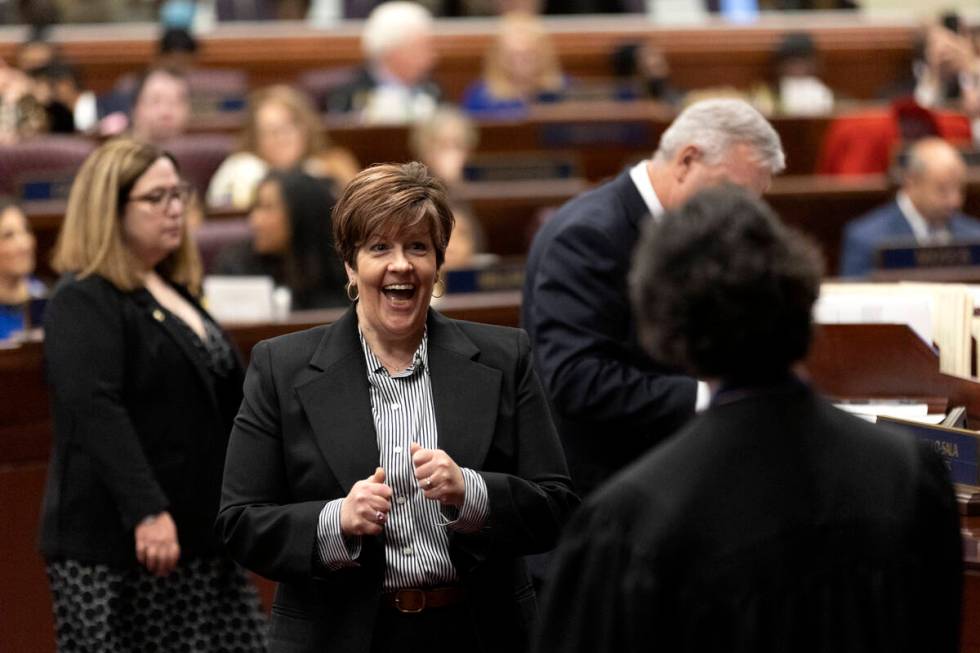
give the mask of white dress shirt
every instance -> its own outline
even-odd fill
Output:
[[[632,167],[629,172],[631,179],[644,201],[650,214],[654,220],[659,221],[665,210],[652,185],[647,167],[648,161],[644,160]],[[697,384],[697,390],[695,410],[699,412],[707,408],[710,402],[711,394],[708,384],[699,380]]]
[[[952,240],[952,236],[947,227],[937,228],[931,228],[927,220],[916,208],[906,193],[900,190],[895,198],[901,212],[913,231],[917,243],[921,245],[934,245],[949,244]]]

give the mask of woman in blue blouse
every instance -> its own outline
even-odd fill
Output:
[[[563,75],[554,47],[538,19],[527,14],[510,14],[502,17],[496,41],[486,55],[483,78],[467,87],[462,103],[463,108],[472,114],[523,115],[531,104],[539,102],[553,102],[561,100],[566,91],[567,81]]]
[[[35,265],[35,238],[25,215],[17,205],[7,200],[0,199],[0,340],[7,339],[26,328],[27,309],[30,299],[43,296],[45,289],[44,285],[32,276]]]

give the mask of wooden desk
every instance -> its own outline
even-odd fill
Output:
[[[650,39],[665,51],[675,84],[684,89],[723,86],[746,87],[770,76],[771,54],[784,32],[809,31],[816,43],[823,79],[843,97],[872,100],[883,86],[908,73],[917,26],[914,20],[872,19],[857,13],[831,14],[803,11],[799,15],[771,14],[750,25],[731,26],[718,19],[699,25],[656,25],[643,15],[546,17],[544,22],[568,75],[577,80],[611,76],[610,53],[619,44]],[[219,23],[214,31],[201,36],[200,63],[203,67],[230,67],[246,70],[253,87],[292,80],[304,70],[356,65],[362,59],[359,37],[362,21],[342,21],[326,29],[314,29],[301,22]],[[146,67],[155,53],[158,27],[150,24],[56,26],[51,37],[60,43],[65,58],[77,66],[89,87],[99,92],[108,90],[120,75]],[[495,36],[496,20],[489,19],[439,19],[434,42],[439,56],[435,76],[452,100],[460,99],[464,87],[479,76],[484,54]],[[17,43],[25,37],[24,29],[0,28],[0,56],[10,62]]]
[[[3,535],[0,539],[0,645],[0,651],[42,653],[54,652],[54,631],[50,596],[41,558],[37,552],[37,531],[51,442],[51,424],[48,395],[42,373],[42,344],[32,341],[15,349],[0,349],[0,422],[0,522],[3,526]],[[520,296],[516,291],[443,297],[439,304],[440,310],[450,317],[517,326]],[[297,313],[280,323],[230,325],[229,332],[246,357],[256,342],[264,338],[334,321],[342,310]],[[273,584],[263,581],[259,587],[267,604],[271,600]]]
[[[893,200],[896,189],[885,175],[871,175],[863,177],[832,177],[815,175],[780,176],[774,180],[771,188],[765,195],[765,199],[785,222],[805,232],[820,245],[825,258],[827,276],[837,275],[844,229],[847,223],[873,209]],[[963,211],[969,215],[980,216],[980,171],[971,171],[968,176]],[[941,279],[948,282],[954,279]]]
[[[980,383],[939,373],[938,355],[905,325],[875,325],[846,324],[820,326],[805,364],[815,386],[826,394],[841,397],[914,397],[933,396],[948,397],[950,405],[964,405],[974,429],[980,422]],[[964,542],[964,593],[960,651],[964,653],[980,653],[980,517],[962,517],[962,531]]]
[[[526,181],[477,182],[460,185],[455,196],[466,203],[480,222],[487,239],[487,251],[504,256],[523,256],[526,252],[535,228],[538,215],[542,209],[559,206],[588,188],[587,181],[578,178]],[[37,273],[44,278],[52,278],[56,276],[50,267],[50,257],[60,229],[66,204],[63,200],[47,200],[26,203],[24,206],[37,240]],[[245,212],[220,210],[209,213],[209,221],[243,217]]]
[[[36,551],[36,529],[51,440],[46,388],[41,375],[41,343],[30,343],[14,350],[0,350],[0,388],[5,398],[15,396],[17,400],[0,402],[0,509],[0,523],[4,523],[4,536],[0,542],[0,643],[0,650],[49,653],[54,649],[50,599],[41,560]],[[817,388],[832,394],[874,396],[902,394],[950,396],[954,403],[965,403],[972,418],[980,418],[980,392],[976,383],[938,374],[938,358],[904,326],[880,325],[829,325],[820,327],[806,366]],[[966,537],[963,641],[961,652],[980,653],[980,517],[963,520]],[[452,317],[510,325],[518,324],[520,293],[508,292],[443,298],[439,310]],[[296,314],[283,323],[231,325],[229,331],[246,356],[259,339],[335,320],[339,310]],[[272,584],[262,583],[263,595],[268,598]],[[901,356],[892,355],[895,348],[906,353]]]
[[[846,223],[893,199],[894,189],[885,176],[878,175],[856,178],[847,178],[803,175],[777,177],[765,198],[785,222],[801,230],[815,240],[823,252],[828,276],[836,276],[843,232]],[[482,182],[461,185],[459,194],[473,209],[487,236],[488,251],[505,256],[524,256],[536,225],[535,221],[541,209],[559,206],[590,187],[584,179]],[[30,202],[25,208],[37,237],[38,269],[41,276],[53,276],[47,263],[61,223],[65,205],[63,201]],[[973,172],[968,179],[964,212],[980,217],[980,172]],[[219,211],[212,214],[212,219],[243,216],[241,211]]]
[[[582,161],[582,174],[593,182],[616,174],[627,164],[650,156],[658,145],[660,136],[677,114],[660,103],[646,101],[624,102],[596,100],[569,102],[533,107],[526,116],[510,120],[482,119],[477,122],[480,132],[479,153],[509,153],[535,151],[573,155]],[[365,125],[348,116],[325,116],[324,127],[331,141],[352,151],[363,164],[406,161],[413,159],[409,146],[409,127],[402,125]],[[769,119],[781,137],[786,157],[788,174],[810,174],[815,171],[821,143],[833,116],[792,117],[776,115]],[[241,128],[243,117],[240,113],[199,118],[189,126],[192,131],[203,133],[237,133]]]

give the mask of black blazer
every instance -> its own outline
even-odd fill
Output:
[[[739,388],[719,393],[715,403],[667,442],[653,450],[590,497],[576,515],[555,555],[535,651],[541,653],[650,650],[652,641],[663,651],[855,653],[953,653],[958,650],[962,551],[956,502],[940,457],[907,434],[888,431],[836,409],[797,381],[789,381],[764,389]]]
[[[217,511],[227,436],[240,399],[241,367],[237,366],[230,378],[218,384],[178,325],[145,289],[125,293],[100,276],[90,276],[80,280],[66,277],[57,285],[45,314],[45,367],[54,417],[54,443],[42,510],[40,550],[48,558],[67,558],[119,566],[135,565],[134,528],[144,517],[168,509],[175,520],[183,559],[217,550],[212,524]],[[183,288],[175,288],[202,313],[200,306]]]
[[[533,343],[536,368],[549,395],[574,482],[583,495],[670,434],[694,414],[696,385],[693,379],[677,375],[650,359],[637,342],[627,285],[632,253],[644,223],[653,218],[626,170],[615,179],[566,203],[537,233],[528,255],[522,305],[522,322]]]
[[[363,352],[358,335],[356,313],[352,309],[335,324],[260,342],[253,351],[245,385],[245,396],[229,445],[218,527],[231,555],[249,569],[280,582],[272,612],[270,651],[284,652],[368,653],[383,581],[384,553],[381,538],[363,538],[359,567],[328,573],[315,559],[317,519],[327,501],[345,497],[354,483],[371,475],[380,461]],[[480,472],[487,485],[490,512],[485,528],[474,534],[450,533],[450,556],[471,598],[469,604],[479,639],[462,644],[488,652],[523,650],[536,603],[521,556],[551,548],[567,515],[579,502],[571,489],[562,451],[531,362],[527,336],[520,330],[451,320],[430,310],[427,327],[429,366],[440,446],[461,466]]]

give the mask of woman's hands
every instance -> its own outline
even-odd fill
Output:
[[[385,470],[379,466],[373,475],[356,483],[342,502],[340,515],[342,535],[347,536],[376,535],[381,534],[391,508],[392,489],[385,484]],[[418,443],[412,442],[410,448],[415,476],[426,499],[437,501],[445,505],[462,507],[465,496],[465,485],[462,471],[445,451],[434,449],[423,449]]]
[[[341,530],[344,536],[376,535],[381,533],[391,506],[390,501],[392,494],[391,488],[384,484],[385,475],[384,468],[378,467],[373,475],[354,484],[350,491],[341,504]]]
[[[135,529],[135,544],[137,560],[152,573],[161,577],[167,576],[176,566],[180,556],[180,548],[175,524],[168,512],[164,512],[145,518]]]
[[[437,449],[424,449],[418,443],[412,442],[411,447],[412,460],[415,470],[415,477],[418,481],[424,496],[428,499],[438,501],[443,504],[458,507],[462,507],[465,496],[465,485],[462,471],[445,451]]]

